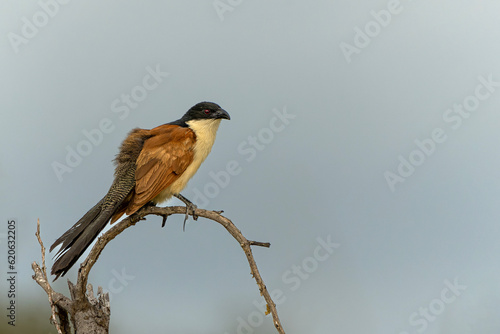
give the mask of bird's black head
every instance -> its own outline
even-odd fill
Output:
[[[189,109],[186,113],[181,119],[185,122],[192,120],[205,119],[231,119],[228,113],[218,105],[214,103],[210,102],[200,102]]]

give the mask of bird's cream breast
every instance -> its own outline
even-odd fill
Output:
[[[168,199],[175,194],[179,194],[186,186],[189,180],[194,176],[201,164],[206,158],[210,152],[214,143],[216,137],[216,133],[222,119],[203,119],[199,120],[187,121],[188,126],[192,129],[196,136],[196,142],[193,149],[194,156],[192,162],[181,175],[181,176],[152,200],[156,203],[160,203]]]

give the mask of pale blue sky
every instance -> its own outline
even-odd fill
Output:
[[[425,334],[499,333],[500,302],[500,227],[500,160],[496,148],[500,140],[500,82],[498,1],[303,1],[212,1],[60,2],[8,1],[0,3],[0,61],[3,121],[0,169],[0,259],[5,267],[7,218],[18,220],[18,326],[14,331],[2,320],[0,328],[21,334],[28,305],[40,301],[40,316],[49,319],[45,294],[31,279],[31,262],[41,258],[34,234],[38,216],[46,247],[69,228],[106,193],[114,175],[112,161],[123,138],[134,127],[150,128],[177,119],[193,104],[205,100],[216,102],[229,112],[232,120],[222,123],[212,152],[183,193],[188,198],[204,196],[203,208],[225,211],[249,239],[270,241],[271,249],[255,249],[256,259],[268,289],[280,294],[278,309],[286,333]],[[255,303],[262,302],[240,246],[216,223],[200,219],[182,230],[183,216],[175,216],[161,229],[161,218],[151,217],[124,232],[107,246],[91,273],[90,282],[112,291],[111,331],[117,333],[275,333],[269,316],[263,320]],[[7,304],[5,278],[0,283],[1,308]],[[213,179],[230,168],[230,181]],[[64,278],[53,287],[68,294]],[[75,281],[75,268],[65,276]],[[70,150],[81,157],[68,157]]]

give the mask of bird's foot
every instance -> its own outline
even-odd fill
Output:
[[[158,204],[152,201],[150,201],[146,203],[143,207],[156,207],[157,205]],[[163,228],[165,226],[168,215],[163,215],[162,218],[163,218],[161,227]]]
[[[183,231],[185,231],[185,225],[190,213],[192,214],[194,220],[198,220],[198,215],[197,217],[196,212],[197,206],[189,200],[182,195],[180,194],[178,194],[174,195],[174,196],[184,202],[186,206],[186,212],[184,221],[183,226]]]

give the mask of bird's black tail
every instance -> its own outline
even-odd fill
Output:
[[[56,275],[55,281],[61,274],[63,277],[104,228],[114,213],[116,206],[104,206],[106,196],[84,215],[78,222],[55,241],[49,250],[51,251],[57,246],[61,244],[61,248],[56,255],[56,260],[52,267],[51,274]]]
[[[117,165],[115,172],[115,178],[107,194],[92,208],[73,226],[54,242],[49,251],[51,251],[60,244],[62,246],[56,255],[56,260],[52,267],[51,274],[56,276],[55,281],[60,275],[64,276],[68,271],[96,238],[113,216],[114,214],[118,213],[117,218],[124,212],[127,204],[127,197],[132,191],[135,185],[135,175],[136,167],[135,162],[142,146],[134,147],[137,146],[137,138],[129,136],[122,144],[119,154],[115,160]],[[141,130],[133,130],[131,135],[136,132]]]

